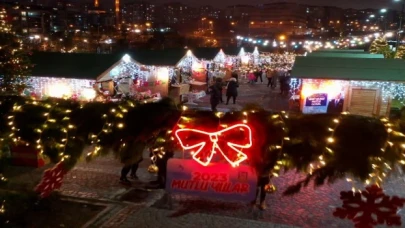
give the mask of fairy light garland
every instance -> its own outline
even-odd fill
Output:
[[[127,106],[121,105],[118,106],[118,108],[114,108],[110,109],[108,114],[106,113],[102,114],[101,118],[105,120],[101,129],[98,133],[90,135],[91,145],[93,146],[93,150],[87,153],[87,159],[93,158],[93,157],[97,156],[99,151],[103,149],[102,144],[100,137],[101,136],[107,136],[113,132],[113,128],[115,127],[118,129],[122,129],[126,126],[125,125],[122,121],[125,117],[129,110],[135,108],[135,104],[130,101],[128,101]],[[126,145],[126,143],[121,139],[122,144],[119,146],[123,149]],[[114,119],[119,120],[118,122],[114,124]]]
[[[1,205],[0,206],[0,214],[4,214],[6,210],[5,209],[5,202],[7,201],[3,200]]]
[[[163,157],[166,153],[167,148],[164,147],[166,146],[160,146],[159,144],[159,146],[152,148],[152,154],[151,159],[152,165],[156,166],[157,157],[158,158],[163,158]],[[176,126],[177,126],[180,128],[184,128],[185,126],[181,124],[183,120],[188,122],[191,120],[187,117],[184,117],[183,115],[188,109],[188,107],[186,106],[182,106],[181,108],[181,112],[180,116],[175,125]],[[175,140],[175,138],[173,135],[173,131],[171,130],[167,130],[166,132],[166,136],[171,142]],[[155,141],[155,145],[157,143],[162,143],[166,142],[166,139],[162,139],[160,142],[158,139]],[[183,149],[183,153],[184,155],[184,151]]]
[[[8,139],[16,143],[21,140],[18,136],[18,124],[15,119],[15,113],[27,111],[24,105],[36,105],[44,107],[44,116],[45,122],[34,130],[39,134],[39,139],[36,143],[32,142],[33,146],[41,146],[37,149],[43,150],[41,138],[44,131],[51,127],[59,129],[62,133],[60,137],[54,145],[58,147],[61,162],[70,158],[66,148],[70,139],[74,139],[76,127],[70,120],[71,113],[75,111],[64,107],[62,101],[60,104],[56,103],[52,106],[49,102],[30,100],[22,105],[14,104],[11,114],[7,117],[10,134]],[[102,114],[104,122],[102,129],[96,134],[91,134],[90,137],[95,148],[88,156],[92,156],[97,155],[103,144],[101,135],[105,136],[114,132],[118,132],[126,127],[124,120],[129,110],[136,106],[131,102],[117,105],[110,109],[108,113]],[[329,126],[325,126],[328,133],[324,139],[325,147],[320,156],[314,159],[314,161],[307,171],[310,175],[316,173],[316,170],[326,166],[328,161],[333,158],[336,149],[333,145],[338,141],[335,134],[338,127],[348,113],[342,113],[341,115],[333,119]],[[277,114],[273,114],[267,117],[276,124],[279,120],[283,131],[283,136],[281,142],[277,142],[273,145],[269,145],[269,152],[281,151],[281,155],[270,172],[273,177],[279,176],[279,172],[283,167],[288,165],[289,158],[287,154],[283,153],[285,146],[296,139],[290,137],[286,128],[286,122],[289,116],[285,111]],[[401,160],[398,160],[398,164],[405,165],[405,135],[395,130],[395,126],[386,119],[380,119],[384,125],[388,134],[385,145],[380,149],[388,151],[397,148],[401,149]],[[373,183],[380,184],[393,168],[393,164],[384,159],[384,155],[382,156],[373,158],[370,162],[373,168],[370,178],[366,180],[366,184]],[[175,140],[170,129],[165,136],[159,136],[153,148],[152,162],[156,164],[156,159],[163,158],[169,145],[165,143],[162,139],[167,140],[170,136],[170,141]],[[177,128],[183,128],[194,119],[183,114],[189,109],[184,105],[177,123]],[[248,124],[254,116],[255,110],[248,110],[236,115],[241,114],[241,120],[244,124]],[[225,114],[221,112],[214,113],[218,118],[219,127],[227,128],[226,123],[222,122],[222,118]],[[126,142],[122,141],[122,147],[126,146]],[[351,182],[350,177],[347,181]],[[399,137],[398,141],[395,137]]]
[[[346,112],[344,112],[337,118],[333,119],[332,123],[333,125],[328,128],[328,132],[330,132],[330,136],[326,139],[328,145],[326,146],[324,151],[322,155],[319,156],[317,168],[320,168],[325,166],[326,165],[325,158],[328,157],[332,156],[334,153],[333,149],[330,148],[335,141],[335,132],[341,122],[343,118],[343,115],[347,115],[350,113]]]
[[[387,177],[388,173],[392,171],[392,167],[381,157],[375,157],[371,158],[372,165],[372,169],[375,171],[374,172],[369,174],[370,178],[366,180],[365,184],[369,184],[372,183],[378,185],[376,186],[381,186],[382,183],[385,177]],[[392,140],[393,135],[399,136],[405,139],[404,137],[405,135],[392,129],[393,125],[393,124],[389,122],[387,118],[383,118],[379,120],[384,124],[386,132],[387,132],[387,138],[383,148],[381,148],[382,153],[386,153],[387,150],[397,146],[400,148],[404,148],[404,144],[396,145]],[[398,163],[402,164],[401,159]]]
[[[284,111],[283,111],[279,113],[281,114],[276,114],[271,116],[272,121],[273,120],[277,120],[281,121],[282,125],[282,130],[283,134],[282,138],[281,143],[280,145],[274,145],[269,147],[270,152],[271,151],[280,151],[282,152],[284,147],[285,143],[286,142],[290,141],[290,138],[288,137],[287,130],[285,126],[285,119],[288,119],[288,114]],[[282,153],[281,156],[276,162],[276,164],[271,171],[271,175],[275,177],[279,177],[279,174],[282,168],[283,168],[287,165],[285,160],[288,156],[286,154]]]

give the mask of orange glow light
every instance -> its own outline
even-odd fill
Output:
[[[118,12],[120,11],[120,1],[119,0],[115,0],[115,11]]]
[[[249,149],[252,145],[252,133],[251,129],[248,125],[244,124],[235,124],[235,125],[216,132],[208,132],[200,130],[192,129],[178,129],[175,131],[175,135],[184,150],[189,150],[198,149],[191,152],[193,159],[203,166],[208,166],[212,159],[214,154],[218,151],[222,154],[225,159],[234,167],[238,166],[238,165],[249,157],[240,150],[242,149]],[[234,143],[230,142],[226,142],[226,145],[236,152],[238,158],[234,161],[231,160],[218,145],[218,141],[222,139],[222,134],[235,131],[236,130],[242,131],[248,134],[247,136],[248,142],[241,144]],[[183,133],[194,133],[201,134],[206,140],[192,145],[188,145],[187,140],[179,136]],[[198,158],[200,153],[210,141],[212,143],[212,147],[206,149],[210,149],[210,153],[205,163]]]
[[[315,83],[309,80],[304,80],[301,92],[301,97],[305,99],[306,97],[310,96],[315,93],[327,93],[329,96],[334,97],[342,91],[343,84],[341,81],[333,80],[322,80],[317,82],[319,83]]]

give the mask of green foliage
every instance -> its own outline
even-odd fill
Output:
[[[390,173],[389,167],[404,163],[402,160],[405,137],[401,132],[405,132],[405,111],[395,123],[363,116],[322,114],[318,115],[300,115],[290,116],[285,113],[271,113],[251,104],[241,112],[230,112],[219,116],[212,112],[192,110],[183,111],[177,108],[171,100],[163,100],[157,103],[139,104],[129,100],[118,103],[88,103],[82,104],[69,100],[55,100],[37,101],[15,97],[3,97],[0,107],[4,120],[0,122],[0,132],[4,140],[10,144],[19,143],[27,144],[39,149],[55,163],[63,160],[69,168],[73,167],[80,158],[85,157],[89,160],[101,154],[113,152],[122,163],[131,164],[139,160],[145,148],[160,148],[159,151],[174,152],[181,150],[171,131],[179,125],[183,125],[189,128],[217,129],[220,124],[229,125],[246,121],[251,128],[254,136],[253,147],[247,151],[250,165],[260,174],[278,175],[280,171],[294,169],[307,174],[307,178],[290,187],[285,194],[295,193],[312,181],[317,185],[332,182],[347,175],[366,181],[375,182]]]

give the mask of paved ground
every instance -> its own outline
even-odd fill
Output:
[[[213,200],[209,200],[183,195],[173,195],[173,206],[169,211],[164,190],[147,190],[148,182],[155,179],[154,175],[147,172],[146,168],[151,163],[145,158],[138,173],[140,181],[132,181],[131,187],[120,185],[118,181],[121,165],[111,156],[106,156],[89,163],[81,163],[72,171],[65,178],[61,193],[68,196],[98,200],[102,199],[113,206],[107,213],[93,223],[92,227],[112,228],[117,227],[164,227],[168,228],[175,227],[190,227],[193,223],[194,227],[227,227],[231,224],[236,224],[236,227],[322,227],[352,227],[352,222],[345,220],[341,220],[332,216],[333,210],[341,205],[340,192],[350,190],[353,185],[343,180],[331,185],[326,185],[315,189],[311,186],[294,196],[281,196],[287,186],[303,177],[293,172],[289,172],[272,181],[277,187],[277,191],[273,194],[268,194],[266,199],[267,209],[262,212],[246,204],[225,202]],[[405,178],[396,176],[388,179],[384,186],[385,194],[405,197]],[[132,202],[122,202],[119,198],[131,191],[138,191],[140,196],[127,200]],[[405,222],[405,211],[401,210],[399,213]],[[361,185],[356,184],[357,187],[362,188]],[[284,224],[284,226],[273,224]]]
[[[205,200],[184,195],[173,195],[174,203],[171,209],[164,203],[166,196],[163,190],[149,190],[149,182],[157,177],[147,172],[147,168],[150,163],[145,152],[145,158],[138,173],[140,181],[133,181],[132,186],[124,186],[118,183],[121,166],[112,156],[101,157],[89,163],[82,162],[73,170],[67,174],[60,192],[66,196],[99,201],[111,206],[102,215],[90,222],[88,227],[102,227],[106,228],[125,227],[163,227],[167,228],[186,227],[216,227],[220,228],[237,227],[245,227],[249,228],[260,227],[309,227],[313,228],[344,227],[353,227],[352,222],[335,218],[332,214],[335,208],[341,206],[341,202],[339,198],[341,191],[346,191],[352,189],[352,184],[343,180],[331,185],[326,185],[316,189],[311,186],[296,195],[287,197],[281,195],[287,186],[299,180],[302,176],[292,172],[283,175],[272,181],[277,187],[277,191],[273,194],[268,194],[266,201],[268,209],[263,212],[246,204],[234,203],[227,203],[219,201]],[[271,91],[264,84],[252,85],[242,84],[240,90],[240,96],[236,105],[227,107],[221,104],[219,108],[232,108],[239,109],[245,104],[255,102],[268,109],[283,110],[287,109],[286,98],[280,98],[277,90]],[[403,176],[397,176],[389,179],[384,185],[385,192],[390,195],[397,195],[405,197],[405,181]],[[198,106],[208,105],[208,99],[204,98]],[[398,212],[405,223],[405,209]],[[133,193],[130,197],[126,197],[126,201],[121,200],[122,196]]]
[[[231,101],[229,105],[225,105],[226,99],[225,93],[223,96],[224,102],[223,104],[219,104],[218,111],[239,110],[247,104],[257,104],[264,108],[268,110],[272,110],[279,111],[288,110],[288,96],[284,96],[280,95],[280,91],[278,88],[274,89],[267,88],[267,82],[259,83],[253,85],[243,81],[240,85],[238,92],[238,95],[235,106]],[[197,101],[195,101],[198,105],[198,107],[210,107],[209,95]]]

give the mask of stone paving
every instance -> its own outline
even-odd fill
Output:
[[[91,199],[103,199],[106,203],[110,202],[114,209],[107,214],[103,215],[103,219],[94,222],[88,227],[102,227],[106,228],[123,227],[163,227],[167,228],[176,227],[247,227],[302,227],[307,228],[350,227],[354,227],[350,221],[336,218],[332,215],[335,208],[341,206],[340,192],[349,190],[354,186],[345,180],[341,180],[331,185],[325,185],[314,189],[312,184],[294,196],[283,196],[282,192],[290,185],[304,177],[291,171],[273,180],[278,190],[274,193],[267,195],[266,202],[268,208],[263,212],[246,204],[223,202],[216,200],[209,200],[177,194],[172,196],[174,202],[171,208],[164,204],[165,195],[164,190],[149,190],[147,199],[140,202],[123,202],[119,199],[125,194],[134,189],[144,190],[148,188],[148,182],[156,179],[156,175],[146,172],[149,165],[148,153],[145,152],[143,161],[138,172],[139,180],[133,182],[132,186],[124,186],[118,182],[122,165],[112,156],[101,157],[89,163],[83,162],[77,165],[65,178],[61,193],[68,196]],[[286,110],[285,98],[280,98],[277,90],[271,91],[264,84],[250,85],[241,85],[240,98],[235,106],[220,105],[220,108],[239,108],[253,100],[267,109]],[[405,178],[399,174],[388,179],[383,187],[386,194],[405,197]],[[205,98],[200,101],[199,107],[205,106],[210,102]],[[398,211],[405,223],[405,209]],[[358,188],[363,189],[363,185],[355,184]]]
[[[226,97],[224,93],[223,96],[224,103],[218,105],[217,110],[221,111],[240,110],[244,105],[253,103],[259,105],[267,110],[282,111],[288,111],[288,101],[289,97],[280,95],[280,91],[278,88],[272,89],[268,88],[266,81],[262,83],[252,84],[242,81],[239,88],[238,92],[238,96],[235,105],[230,101],[229,105],[226,105]],[[194,102],[198,104],[197,106],[191,105],[188,107],[194,107],[205,108],[209,109],[210,105],[210,99],[208,95]]]
[[[255,221],[231,217],[197,213],[192,214],[188,214],[180,217],[171,217],[171,211],[154,208],[143,208],[132,216],[131,216],[119,227],[126,228],[141,227],[168,228],[187,227],[210,228],[214,227],[219,228],[223,227],[244,228],[293,228],[292,226],[273,224],[259,221]]]

